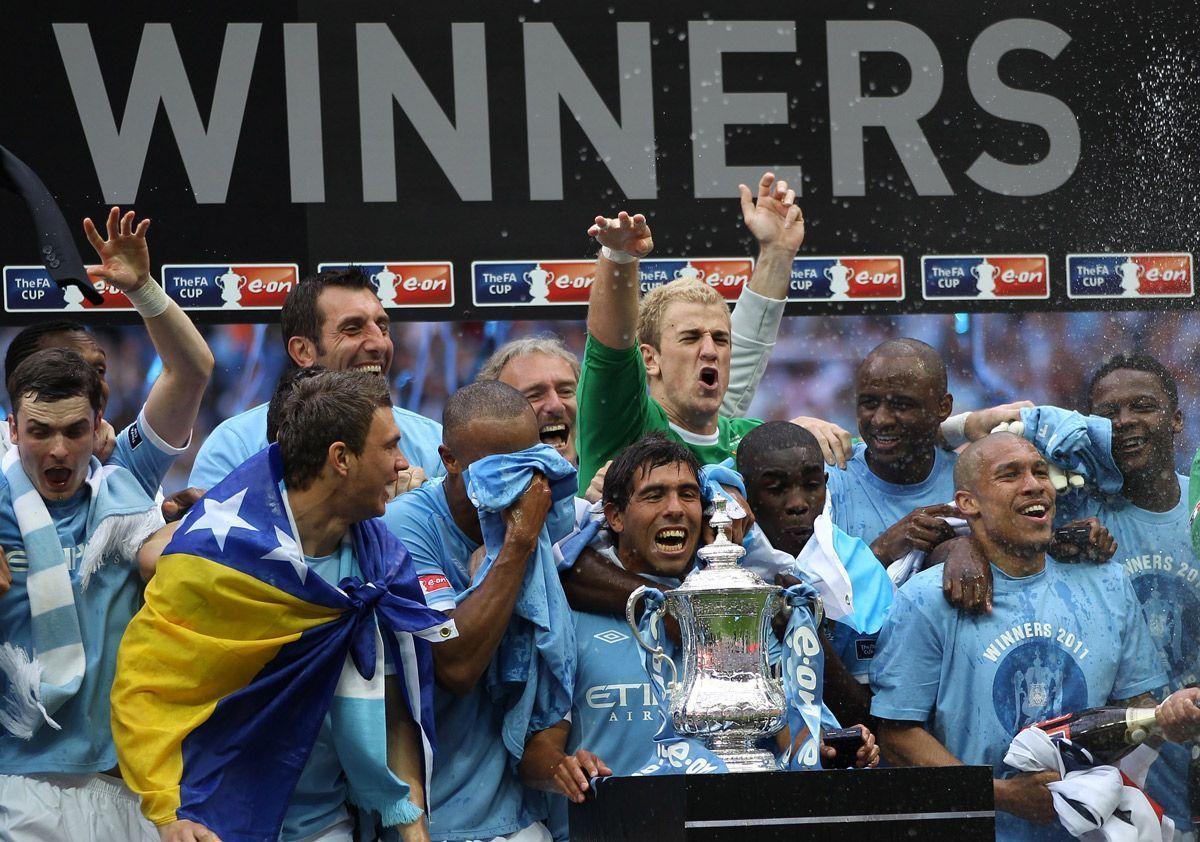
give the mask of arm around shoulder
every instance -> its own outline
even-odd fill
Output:
[[[250,449],[234,425],[244,417],[239,415],[221,422],[202,443],[195,459],[189,479],[189,485],[207,489],[216,485],[247,459],[261,448]]]

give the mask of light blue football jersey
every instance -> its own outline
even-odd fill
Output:
[[[85,484],[70,500],[46,502],[68,559],[82,642],[86,657],[86,671],[78,692],[53,715],[61,731],[43,725],[28,742],[0,733],[0,769],[9,774],[101,772],[116,768],[117,760],[111,733],[109,696],[116,666],[116,654],[123,632],[140,605],[142,585],[136,566],[105,564],[93,573],[86,592],[82,591],[79,568],[84,554],[90,488]],[[0,639],[33,653],[30,604],[27,588],[29,564],[12,504],[11,488],[0,476],[0,548],[4,549],[13,579],[11,588],[0,600]],[[168,469],[181,450],[165,443],[145,421],[144,414],[120,432],[109,463],[125,467],[136,477],[148,499],[153,499]]]
[[[263,403],[227,420],[217,426],[203,443],[194,463],[189,480],[189,485],[205,489],[211,488],[250,457],[267,446],[266,433],[268,404]],[[392,407],[401,435],[400,448],[410,465],[422,467],[430,478],[443,476],[446,471],[437,450],[442,438],[441,424],[400,407]]]
[[[935,453],[935,462],[930,474],[921,482],[901,485],[885,481],[873,473],[866,463],[866,443],[858,442],[845,470],[828,468],[828,491],[834,523],[844,531],[863,540],[868,545],[894,524],[918,507],[945,504],[953,500],[955,490],[953,471],[957,457],[955,453],[938,448]],[[824,632],[832,648],[850,673],[861,682],[866,682],[878,635],[857,633],[840,623],[827,623]]]
[[[525,789],[511,765],[500,735],[504,710],[492,701],[482,682],[469,694],[459,697],[435,686],[434,699],[438,746],[432,775],[430,829],[432,840],[462,840],[489,839],[514,832],[546,818],[544,797],[525,799]],[[390,504],[383,519],[387,527],[407,546],[430,608],[453,611],[456,595],[470,586],[469,561],[471,553],[480,546],[463,533],[454,522],[441,481],[434,481],[404,494]]]
[[[336,753],[332,732],[330,716],[326,714],[309,757],[287,806],[279,838],[280,842],[299,842],[350,818],[345,804],[348,793],[346,776]],[[345,539],[336,553],[318,558],[305,555],[304,560],[310,570],[335,587],[343,578],[362,575],[351,541]]]

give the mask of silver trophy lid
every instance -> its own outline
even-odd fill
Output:
[[[732,567],[746,552],[743,547],[730,541],[726,532],[733,522],[727,511],[728,499],[718,493],[712,500],[713,512],[709,519],[709,523],[716,533],[713,542],[699,549],[696,553],[708,568]]]
[[[702,563],[694,568],[679,588],[668,592],[668,597],[701,591],[737,591],[778,590],[767,584],[753,572],[742,567],[738,562],[747,552],[742,546],[731,541],[726,534],[732,520],[726,510],[728,500],[723,496],[717,495],[712,498],[713,512],[709,520],[716,533],[714,540],[696,552]]]

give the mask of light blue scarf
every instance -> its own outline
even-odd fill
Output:
[[[456,598],[459,603],[472,594],[488,574],[505,540],[506,528],[503,513],[522,496],[537,471],[550,481],[552,503],[533,556],[529,561],[508,627],[485,677],[490,696],[506,710],[501,735],[515,765],[521,759],[528,736],[562,722],[571,709],[577,657],[574,629],[551,547],[572,531],[575,524],[574,494],[577,486],[576,470],[550,446],[541,444],[522,451],[486,457],[472,464],[465,477],[468,497],[478,510],[487,554],[470,587]]]
[[[784,636],[781,655],[784,691],[787,704],[787,720],[792,742],[779,758],[780,768],[789,771],[821,769],[819,746],[822,727],[838,728],[839,724],[823,702],[823,671],[824,657],[817,630],[818,618],[814,616],[813,603],[818,591],[806,582],[785,589],[784,598],[792,610]]]
[[[668,662],[673,666],[678,657],[677,646],[666,637],[660,621],[660,610],[665,600],[664,594],[656,588],[648,588],[644,593],[643,612],[639,620],[639,635],[654,646],[663,647],[665,655],[657,655],[640,646],[652,694],[660,715],[660,727],[654,738],[652,752],[646,764],[632,775],[637,776],[653,776],[675,774],[707,774],[728,772],[727,765],[700,740],[680,736],[673,727],[669,711],[668,680],[662,669]],[[672,673],[670,681],[677,681],[682,677]]]
[[[1104,495],[1119,494],[1124,484],[1124,478],[1111,456],[1112,426],[1108,419],[1095,416],[1084,416],[1079,413],[1051,406],[1039,406],[1021,409],[1021,420],[1024,426],[1024,436],[1051,462],[1062,469],[1082,475],[1087,483]]]
[[[11,491],[12,505],[29,563],[27,591],[31,614],[32,656],[8,642],[0,646],[0,670],[9,686],[0,704],[0,726],[19,738],[28,740],[45,723],[58,730],[53,714],[79,690],[86,670],[86,655],[83,646],[71,572],[54,522],[42,498],[21,466],[18,447],[9,448],[0,464]],[[94,456],[89,464],[85,549],[81,564],[80,589],[82,597],[94,572],[106,562],[131,563],[144,540],[164,523],[158,507],[131,473],[120,466],[102,466]]]

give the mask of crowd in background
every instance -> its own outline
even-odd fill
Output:
[[[1086,803],[1089,827],[1128,824],[1141,842],[1193,842],[1200,772],[1189,745],[1200,727],[1196,626],[1195,479],[1177,472],[1194,448],[1195,352],[1184,312],[783,318],[788,284],[805,227],[792,190],[765,173],[757,198],[740,186],[743,220],[760,245],[754,272],[733,311],[709,284],[683,277],[639,296],[639,261],[654,250],[647,218],[623,211],[588,228],[600,246],[585,322],[393,323],[366,274],[354,269],[310,276],[290,290],[277,326],[246,324],[199,329],[151,277],[145,222],[112,208],[105,239],[85,220],[104,277],[129,296],[146,327],[92,332],[53,320],[1,335],[11,410],[0,507],[0,672],[8,686],[0,719],[0,827],[48,828],[40,837],[220,842],[219,837],[351,841],[384,826],[406,841],[566,842],[571,832],[566,801],[582,802],[596,777],[849,766],[992,766],[997,839],[1070,838]],[[765,682],[782,683],[783,719],[709,741],[672,731],[658,690],[676,692],[638,648],[682,658],[668,631],[656,650],[624,632],[639,595],[650,609],[689,574],[704,536],[705,498],[727,517],[745,569],[787,588],[777,669],[767,639],[744,641]],[[1125,728],[1114,751],[1083,727],[1056,748],[1049,725],[1107,704]],[[758,712],[741,665],[725,679],[730,708]],[[1103,775],[1057,800],[1055,784],[1071,784],[1059,752]],[[1146,737],[1151,720],[1167,744],[1148,744],[1123,778],[1111,764]],[[808,611],[815,594],[833,612]]]
[[[1118,352],[1145,351],[1163,362],[1178,379],[1184,419],[1193,418],[1200,392],[1200,329],[1187,312],[1045,313],[1006,315],[915,315],[895,317],[794,317],[786,319],[760,389],[747,415],[765,420],[785,420],[799,413],[825,419],[853,431],[853,369],[868,350],[886,339],[907,336],[925,341],[941,352],[949,367],[950,387],[959,411],[1017,399],[1062,406],[1086,406],[1086,382],[1099,360]],[[513,322],[415,323],[393,321],[395,353],[390,380],[398,404],[438,420],[447,395],[471,380],[487,355],[506,339],[539,334],[557,334],[575,354],[582,356],[585,329],[581,322],[519,321]],[[216,370],[196,426],[191,450],[178,460],[163,485],[168,492],[184,487],[198,446],[221,420],[268,400],[286,361],[277,326],[224,325],[201,327],[216,360]],[[132,421],[157,373],[153,348],[141,326],[97,331],[109,352],[110,420],[117,430]],[[1177,440],[1177,466],[1183,471],[1200,445],[1200,426],[1188,422]],[[0,330],[0,344],[7,345],[16,328]]]

